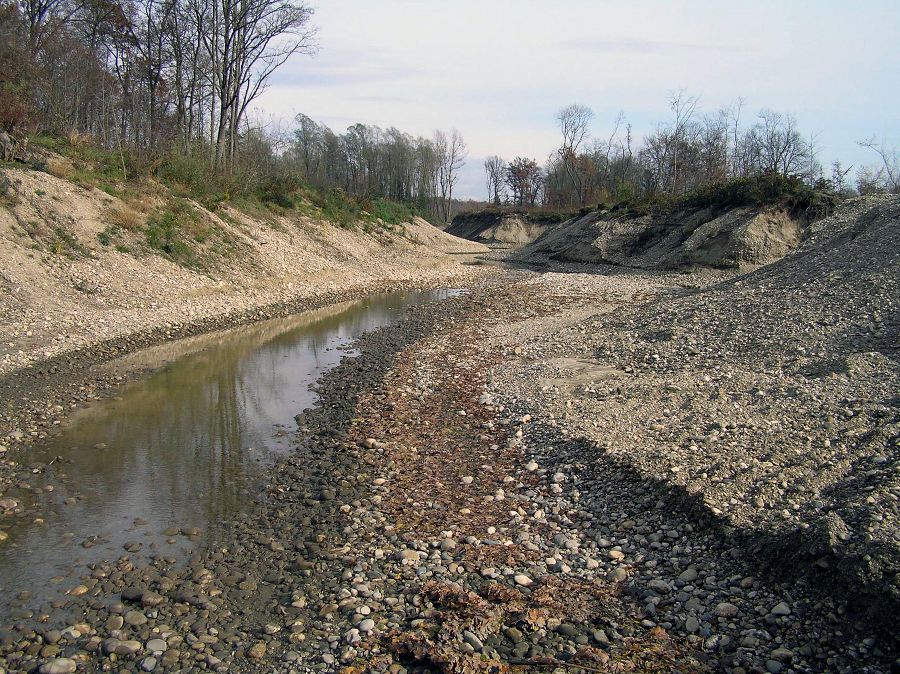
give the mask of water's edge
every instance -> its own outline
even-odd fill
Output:
[[[171,342],[104,363],[99,369],[107,377],[142,374],[110,396],[70,415],[56,435],[34,446],[25,457],[34,477],[27,489],[12,489],[8,496],[21,501],[23,512],[4,524],[9,539],[0,550],[0,609],[22,590],[33,593],[28,599],[45,599],[85,569],[83,565],[122,555],[180,557],[199,542],[206,542],[216,524],[251,502],[260,476],[297,440],[294,416],[315,404],[316,396],[309,387],[338,363],[360,335],[394,322],[411,306],[449,296],[447,291],[411,291],[375,296],[290,317],[259,322],[182,341]]]

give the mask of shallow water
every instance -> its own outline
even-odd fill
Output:
[[[396,321],[406,307],[458,293],[449,290],[387,294],[294,317],[270,321],[150,349],[117,364],[123,368],[169,363],[148,377],[127,386],[116,398],[103,401],[75,414],[60,434],[31,450],[26,461],[43,471],[44,484],[54,490],[28,494],[7,494],[26,503],[28,512],[5,529],[10,539],[0,547],[0,616],[7,612],[16,595],[24,590],[35,594],[27,603],[69,590],[88,563],[119,558],[129,546],[131,557],[160,555],[176,557],[214,531],[216,523],[246,505],[255,495],[260,474],[298,441],[295,415],[314,404],[316,397],[309,387],[325,372],[337,365],[359,335]],[[196,536],[162,534],[169,527],[200,530]]]

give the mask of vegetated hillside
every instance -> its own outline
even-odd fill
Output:
[[[568,214],[519,211],[509,211],[498,209],[487,209],[487,210],[467,212],[456,216],[446,230],[449,234],[470,240],[492,245],[514,247],[520,247],[532,242],[549,232],[569,218]]]
[[[363,212],[355,222],[329,222],[330,204],[302,200],[289,209],[253,202],[234,204],[222,201],[212,210],[153,181],[136,186],[128,183],[98,189],[57,168],[51,173],[8,165],[0,170],[0,301],[0,373],[64,351],[128,333],[173,324],[185,324],[230,312],[238,312],[303,296],[317,296],[357,288],[361,292],[389,282],[432,282],[458,272],[459,265],[448,253],[482,251],[484,246],[452,237],[416,216],[395,224]]]

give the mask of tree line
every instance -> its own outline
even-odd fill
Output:
[[[259,128],[248,120],[248,113],[275,71],[295,54],[312,53],[317,47],[312,8],[299,0],[0,0],[0,139],[43,132],[79,136],[121,155],[123,171],[165,169],[186,159],[215,178],[232,175],[232,183],[279,183],[288,188],[301,180],[316,188],[341,190],[360,199],[382,198],[418,204],[440,220],[449,220],[467,147],[458,131],[436,132],[429,138],[358,124],[339,134],[301,114],[289,132]],[[541,165],[534,159],[489,157],[484,165],[489,202],[526,206],[577,207],[600,202],[683,194],[705,184],[767,173],[800,174],[810,185],[825,184],[839,192],[849,191],[849,168],[835,162],[827,175],[817,158],[816,136],[802,133],[792,115],[765,109],[749,116],[741,100],[706,115],[700,111],[697,98],[680,91],[669,98],[669,117],[637,142],[631,124],[620,114],[608,136],[593,136],[594,112],[574,103],[558,113],[560,145]],[[873,139],[861,143],[878,153],[881,166],[857,168],[857,191],[898,190],[898,150]]]
[[[265,192],[294,190],[302,183],[321,189],[339,189],[361,201],[381,198],[415,204],[441,220],[450,220],[454,192],[468,149],[459,131],[437,131],[429,138],[415,137],[397,130],[357,124],[340,134],[304,115],[298,115],[291,130],[266,129],[248,120],[250,107],[265,88],[272,74],[293,55],[316,50],[312,8],[295,0],[0,0],[0,129],[9,136],[43,133],[79,138],[122,154],[122,169],[155,170],[185,184],[231,178],[231,187],[255,183]]]
[[[201,154],[218,170],[229,171],[235,163],[250,104],[261,94],[274,71],[294,54],[312,52],[316,46],[311,7],[293,0],[6,0],[0,2],[0,125],[9,134],[36,130],[60,134],[83,133],[102,146],[141,150],[150,155],[178,151],[188,154]]]
[[[541,167],[536,160],[519,156],[508,162],[495,154],[484,161],[485,184],[489,203],[528,207],[538,205],[557,208],[583,207],[592,204],[682,195],[704,186],[734,179],[770,174],[801,177],[808,185],[841,194],[853,192],[847,179],[852,168],[833,162],[827,175],[819,161],[816,136],[802,133],[793,115],[764,108],[748,121],[742,99],[707,115],[698,110],[698,98],[679,91],[669,98],[670,116],[637,143],[631,125],[620,112],[609,135],[600,138],[591,135],[594,112],[586,105],[572,104],[560,110],[556,116],[561,142]],[[877,152],[881,163],[878,167],[859,167],[856,186],[858,192],[900,191],[897,152],[884,143],[868,140],[859,143]]]
[[[449,132],[435,131],[431,138],[415,137],[393,127],[386,129],[356,123],[341,135],[301,113],[295,120],[295,125],[283,161],[305,184],[322,189],[339,189],[359,199],[381,198],[414,204],[445,222],[450,220],[455,188],[469,151],[462,136],[455,128]]]

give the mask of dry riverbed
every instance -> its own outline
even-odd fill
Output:
[[[700,280],[671,276],[516,273],[462,296],[412,310],[400,325],[364,336],[359,357],[349,358],[320,382],[321,405],[300,419],[304,438],[273,475],[257,505],[227,525],[218,542],[183,565],[163,556],[140,568],[127,558],[97,566],[57,607],[20,611],[0,642],[9,671],[203,671],[472,671],[761,671],[890,671],[891,647],[870,619],[802,574],[772,570],[735,532],[679,499],[672,489],[584,433],[576,396],[556,395],[562,408],[547,406],[546,393],[555,387],[595,387],[627,369],[595,363],[580,350],[594,320],[676,300]]]
[[[96,566],[56,605],[29,608],[27,594],[0,636],[0,666],[10,671],[72,671],[418,672],[591,671],[618,672],[891,672],[899,664],[891,616],[897,611],[897,518],[897,254],[880,243],[897,233],[896,203],[874,218],[847,211],[796,257],[724,283],[708,276],[639,274],[609,268],[592,274],[512,272],[471,286],[470,294],[411,309],[400,324],[362,337],[359,352],[320,380],[321,405],[301,416],[296,449],[273,470],[256,504],[223,526],[215,542],[185,563],[163,554],[140,566],[127,556]]]
[[[548,488],[543,471],[523,462],[516,430],[521,422],[495,417],[480,380],[504,356],[478,347],[478,327],[547,312],[546,308],[513,309],[520,285],[499,284],[413,312],[401,325],[363,337],[360,357],[349,359],[321,382],[322,406],[300,420],[307,440],[275,472],[258,507],[229,525],[216,544],[184,565],[164,555],[139,568],[126,556],[111,564],[100,564],[68,591],[68,599],[30,610],[27,591],[0,643],[9,671],[65,671],[111,667],[148,671],[241,668],[269,671],[275,662],[284,670],[393,669],[421,660],[423,669],[469,670],[495,658],[541,668],[575,660],[588,667],[616,660],[642,662],[652,671],[669,671],[678,662],[686,671],[703,670],[700,662],[664,630],[641,627],[635,605],[604,579],[568,576],[568,566],[560,561],[559,573],[534,573],[544,547],[530,529],[553,531],[552,514],[536,511],[518,492],[539,494]],[[507,646],[491,633],[502,629]],[[172,530],[170,536],[198,533]]]

